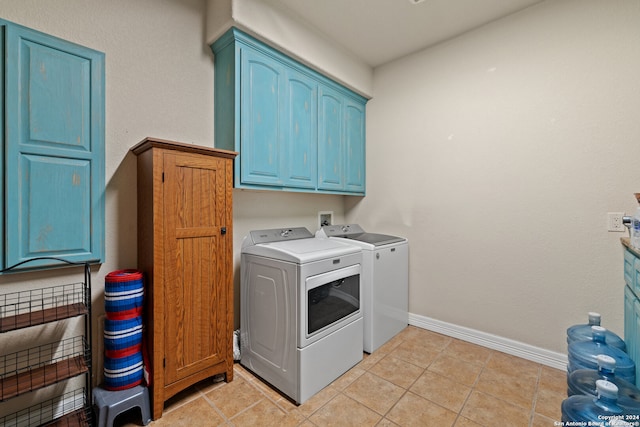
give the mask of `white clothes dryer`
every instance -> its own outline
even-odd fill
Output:
[[[287,229],[253,230],[243,240],[241,256],[241,314],[240,341],[241,364],[300,404],[312,396],[363,359],[363,326],[361,302],[361,273],[362,251],[357,247],[333,240],[317,239],[304,227]]]
[[[316,232],[316,237],[341,241],[361,248],[363,252],[362,271],[362,302],[364,326],[363,347],[365,352],[371,353],[394,336],[408,325],[408,308],[409,260],[408,256],[409,246],[406,238],[382,234],[365,232],[358,224],[324,226]]]

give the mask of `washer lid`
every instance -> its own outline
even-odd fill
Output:
[[[307,231],[309,237],[299,237],[306,234],[298,228],[297,232],[293,233],[297,237],[288,237],[280,235],[281,229],[275,229],[273,230],[263,230],[252,232],[245,237],[242,248],[242,253],[255,255],[285,261],[302,264],[308,262],[330,258],[337,258],[342,256],[362,252],[359,248],[339,242],[335,240],[323,239],[315,239],[311,233]],[[291,236],[291,232],[284,234]]]
[[[402,237],[388,235],[375,233],[367,233],[357,224],[346,224],[344,225],[337,225],[323,226],[322,231],[326,237],[339,237],[359,241],[377,246],[387,245],[388,244],[407,241]]]
[[[407,239],[401,237],[382,234],[370,233],[362,233],[357,235],[351,235],[341,236],[347,239],[357,240],[363,242],[371,244],[375,246],[380,246],[399,242],[403,242]]]

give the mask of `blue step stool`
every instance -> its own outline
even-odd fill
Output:
[[[109,391],[99,387],[93,388],[93,404],[97,417],[97,427],[112,427],[116,416],[134,407],[139,407],[141,411],[143,425],[149,424],[151,420],[151,414],[148,389],[142,385],[138,385],[129,389],[114,391]]]

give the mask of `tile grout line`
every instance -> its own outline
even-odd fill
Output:
[[[225,424],[231,422],[231,421],[215,404],[212,400],[208,398],[204,392],[200,391],[199,391],[206,402],[221,416],[225,423]]]
[[[423,370],[421,374],[406,388],[402,394],[394,404],[383,414],[381,419],[375,425],[379,425],[382,421],[386,419],[391,422],[394,422],[387,418],[387,415],[393,410],[409,391],[410,387],[422,376],[428,367],[428,364]],[[377,375],[373,372],[369,371],[385,358],[391,354],[391,352],[408,340],[403,339],[395,345],[378,361],[366,371],[386,381],[389,381]],[[410,364],[414,366],[419,366],[407,361],[401,359],[397,359]]]
[[[538,366],[538,373],[534,395],[530,413],[529,427],[532,427],[534,422],[535,416],[535,412],[538,396],[538,395],[540,388],[540,384],[542,372],[542,366]]]
[[[495,350],[491,350],[489,355],[484,362],[473,384],[470,388],[469,393],[461,406],[457,414],[453,426],[457,423],[460,418],[466,418],[462,416],[463,410],[467,404],[471,396],[479,382],[482,374],[486,368],[487,365],[495,353]],[[478,424],[481,424],[474,420],[470,420]]]

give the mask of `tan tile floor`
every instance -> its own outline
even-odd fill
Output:
[[[166,403],[163,417],[151,423],[151,427],[200,426],[359,426],[443,426],[470,427],[474,426],[549,427],[560,420],[560,405],[566,394],[566,373],[562,371],[415,327],[409,326],[394,338],[299,407],[267,385],[239,364],[235,365],[234,379],[231,383],[205,381],[179,394]],[[133,410],[116,418],[115,427],[141,425],[139,410]]]

